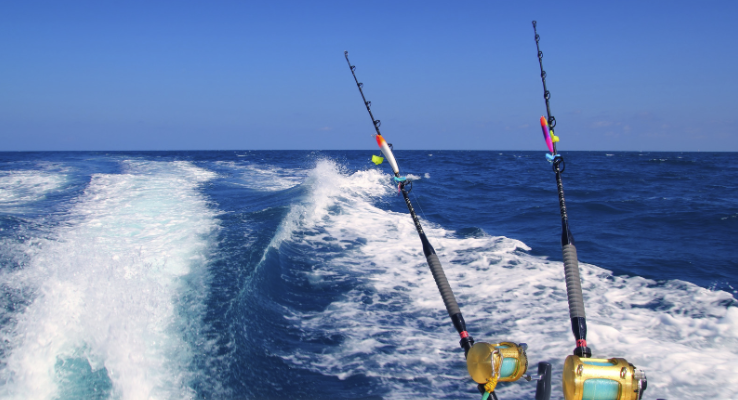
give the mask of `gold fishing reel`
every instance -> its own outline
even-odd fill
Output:
[[[528,362],[526,353],[527,345],[523,344],[519,345],[511,342],[504,342],[493,344],[482,342],[477,342],[472,346],[467,355],[467,365],[468,371],[473,380],[480,384],[485,384],[490,386],[487,391],[491,393],[498,382],[511,382],[516,381],[524,375],[528,367]]]
[[[575,355],[571,355],[566,358],[564,365],[563,382],[564,396],[566,400],[640,400],[647,386],[646,374],[621,358],[602,359],[586,358],[581,358]]]

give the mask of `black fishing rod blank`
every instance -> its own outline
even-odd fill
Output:
[[[557,186],[562,226],[561,241],[570,318],[572,330],[576,343],[573,355],[566,358],[564,369],[563,386],[566,400],[596,399],[607,400],[636,400],[641,398],[647,386],[646,374],[622,358],[602,359],[590,359],[592,353],[586,342],[587,328],[586,319],[577,252],[573,236],[570,230],[561,175],[564,171],[565,165],[563,157],[557,153],[556,144],[560,139],[554,134],[557,119],[551,114],[550,101],[551,95],[546,85],[546,74],[542,62],[543,53],[539,46],[540,37],[537,32],[537,22],[532,20],[540,69],[547,115],[547,119],[541,117],[541,125],[550,153],[546,157],[552,164]]]
[[[585,358],[591,356],[591,351],[587,345],[586,338],[587,331],[582,290],[576,249],[573,236],[570,230],[566,208],[563,185],[561,175],[565,167],[563,157],[556,153],[556,141],[552,140],[553,169],[555,173],[561,216],[562,229],[561,240],[565,271],[565,276],[570,316],[572,327],[576,342],[574,354]],[[555,136],[552,131],[556,125],[556,121],[550,110],[550,94],[546,86],[546,74],[542,64],[542,58],[543,54],[539,46],[540,37],[536,30],[536,21],[533,21],[534,30],[543,87],[550,135]]]
[[[383,138],[379,129],[381,122],[375,119],[371,111],[371,102],[367,101],[363,92],[363,83],[358,82],[355,72],[356,67],[350,64],[347,50],[344,54],[368,112],[372,120],[376,133],[377,143],[393,169],[396,181],[411,215],[422,244],[423,251],[450,318],[461,338],[460,343],[466,354],[474,343],[473,338],[468,334],[463,316],[434,249],[430,243],[415,212],[405,187],[407,180],[401,177],[391,148]]]
[[[378,145],[392,167],[395,176],[393,178],[402,194],[422,244],[424,254],[451,321],[461,338],[459,342],[467,359],[467,368],[469,373],[478,384],[479,389],[485,400],[489,396],[496,400],[495,388],[498,381],[515,381],[521,378],[538,381],[536,400],[548,400],[550,396],[550,363],[539,363],[539,375],[526,375],[528,364],[526,350],[528,345],[509,342],[494,343],[475,342],[468,332],[464,319],[435,250],[429,241],[411,202],[406,185],[410,182],[400,175],[399,168],[393,154],[391,145],[386,142],[380,131],[380,121],[375,119],[371,111],[371,102],[366,100],[363,90],[363,84],[358,81],[355,73],[356,67],[350,63],[347,50],[344,55],[374,126]]]

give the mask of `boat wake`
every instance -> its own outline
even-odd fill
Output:
[[[311,172],[305,184],[310,186],[310,194],[282,224],[281,240],[312,249],[310,268],[304,272],[316,293],[348,282],[351,288],[320,311],[292,311],[288,317],[300,330],[306,343],[335,342],[332,338],[340,336],[339,344],[307,347],[280,357],[297,367],[345,379],[359,374],[378,379],[387,391],[385,398],[407,398],[412,397],[457,398],[460,392],[477,393],[467,376],[463,354],[421,250],[415,229],[408,214],[387,210],[389,202],[400,202],[388,176],[376,170],[346,172],[330,161],[323,161]],[[738,363],[738,309],[730,293],[709,290],[681,281],[658,282],[638,277],[620,277],[594,265],[581,264],[591,348],[595,357],[625,357],[649,374],[649,396],[674,399],[698,397],[727,398],[738,396],[738,388],[718,383],[730,382]],[[561,393],[560,377],[564,358],[573,351],[562,263],[531,255],[527,245],[514,239],[492,236],[480,230],[471,235],[462,235],[423,220],[426,233],[434,245],[465,316],[469,332],[479,341],[511,341],[528,343],[530,362],[549,361],[554,367],[554,393]],[[500,398],[533,398],[534,384],[515,383],[498,387]]]
[[[5,290],[24,294],[26,306],[20,312],[3,315],[14,322],[3,325],[3,338],[8,344],[1,374],[4,384],[0,389],[3,399],[100,398],[140,399],[145,398],[195,398],[195,393],[188,385],[193,372],[189,369],[194,350],[186,339],[202,307],[201,301],[207,282],[206,264],[212,233],[218,228],[212,212],[196,188],[215,175],[185,162],[172,163],[127,161],[124,174],[95,174],[82,196],[75,201],[65,220],[50,232],[51,239],[30,240],[20,244],[26,256],[24,268],[1,276],[0,283]]]

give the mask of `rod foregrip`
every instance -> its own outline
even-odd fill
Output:
[[[591,352],[587,345],[586,338],[587,331],[586,320],[579,268],[576,248],[574,244],[570,243],[562,246],[565,274],[565,279],[567,290],[567,294],[572,330],[576,340],[576,347],[573,354],[583,357],[591,357]]]
[[[570,316],[570,318],[581,317],[585,317],[585,313],[584,306],[580,275],[579,271],[576,247],[572,244],[566,244],[562,248],[565,272],[565,277]]]
[[[443,270],[439,259],[436,254],[429,254],[426,258],[433,277],[439,290],[449,316],[460,313],[460,309]]]
[[[443,270],[440,261],[435,253],[426,256],[427,262],[440,293],[447,311],[451,319],[453,324],[461,338],[459,344],[464,350],[466,355],[474,343],[474,341],[467,331],[464,319],[454,295]]]

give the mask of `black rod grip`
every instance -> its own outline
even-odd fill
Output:
[[[563,259],[565,271],[565,278],[566,284],[570,318],[581,317],[586,317],[585,313],[579,268],[578,263],[576,247],[572,244],[567,244],[562,247]]]
[[[460,310],[454,295],[451,289],[440,262],[436,254],[431,254],[426,257],[428,265],[438,288],[449,316],[460,313]]]
[[[586,320],[581,283],[576,248],[573,244],[566,244],[562,248],[564,263],[568,302],[573,334],[574,334],[576,342],[575,355],[587,358],[591,356],[591,351],[587,346],[586,337],[587,331]]]

